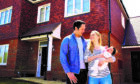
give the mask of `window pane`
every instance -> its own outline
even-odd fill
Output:
[[[3,59],[5,46],[0,46],[0,63],[3,63]]]
[[[10,46],[6,45],[5,46],[4,58],[3,62],[6,63],[7,63],[8,51],[9,47]]]
[[[81,0],[75,0],[75,11],[74,9],[75,13],[76,14],[81,13]]]
[[[67,7],[67,15],[72,15],[73,13],[73,0],[68,0]]]
[[[43,46],[47,46],[47,41],[42,41],[44,42],[40,42],[40,46],[43,47]]]
[[[89,0],[83,0],[83,12],[89,12],[90,10],[90,5]]]
[[[9,16],[8,23],[10,23],[11,22],[12,10],[11,8],[9,12]]]
[[[44,17],[45,13],[44,15],[45,8],[41,8],[40,13],[40,22],[43,22],[44,21]]]
[[[6,11],[5,12],[5,17],[4,24],[8,23],[8,22],[9,10],[8,10]]]
[[[1,12],[0,24],[4,24],[4,13],[6,12]]]
[[[47,8],[46,6],[46,10],[45,21],[49,21],[50,13],[50,6],[48,6]]]

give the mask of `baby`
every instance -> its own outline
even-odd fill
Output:
[[[113,55],[115,55],[116,51],[116,49],[112,47],[108,47],[110,48],[105,48],[105,50],[103,50],[103,54],[104,56],[106,58],[100,58],[99,58],[95,60],[94,64],[91,69],[94,71],[93,74],[93,76],[97,74],[98,72],[98,70],[102,70],[106,68],[108,65],[108,63],[107,62],[102,65],[103,66],[97,66],[99,65],[99,61],[102,60],[106,60],[104,59],[107,58],[108,58],[112,56]]]

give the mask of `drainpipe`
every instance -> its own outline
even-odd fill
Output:
[[[108,4],[109,16],[109,26],[108,39],[108,47],[110,47],[110,42],[111,30],[111,0],[108,0]],[[109,62],[109,66],[110,72],[111,72],[111,64]],[[113,84],[113,79],[112,72],[111,74],[112,82],[112,84]]]
[[[109,0],[108,0],[109,2],[108,6],[109,8],[109,26],[108,39],[108,47],[110,47],[110,41],[111,29],[111,3],[110,5],[111,1]]]
[[[47,64],[48,56],[48,52],[49,42],[49,38],[47,33],[47,49],[46,53],[47,51],[46,55],[47,53],[46,58],[45,65],[44,76],[44,80],[47,80],[46,75],[47,77],[46,73],[47,75]]]

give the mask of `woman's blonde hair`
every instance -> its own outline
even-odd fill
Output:
[[[95,34],[99,37],[99,40],[98,40],[100,47],[102,43],[102,40],[101,35],[98,31],[94,30],[90,33],[90,35]],[[92,42],[90,39],[90,42],[88,46],[88,48],[93,54],[94,44],[94,39]]]

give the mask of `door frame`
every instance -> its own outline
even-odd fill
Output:
[[[45,46],[40,46],[40,43],[43,42],[48,41],[46,40],[42,41],[39,41],[38,45],[39,43],[38,48],[38,57],[37,64],[36,77],[42,77],[41,74],[41,68],[42,56],[42,49],[43,47],[47,47],[49,45]]]

